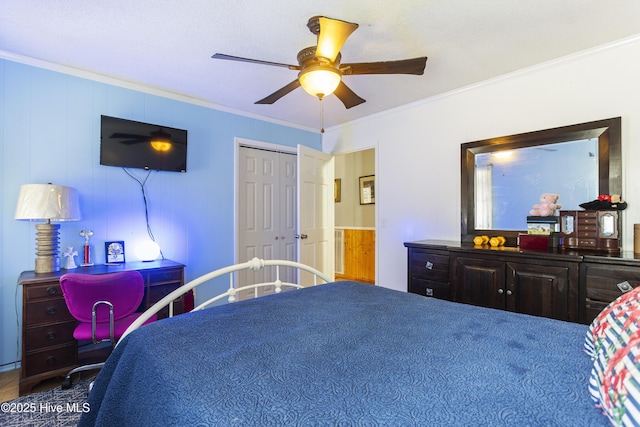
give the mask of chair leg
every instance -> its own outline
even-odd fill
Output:
[[[78,372],[88,371],[102,368],[104,366],[104,362],[100,362],[102,363],[98,363],[80,366],[68,372],[66,376],[62,382],[61,387],[64,390],[71,388],[72,384],[72,380],[71,376]]]

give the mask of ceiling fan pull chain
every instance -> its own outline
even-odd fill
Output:
[[[323,98],[324,97],[320,98],[320,105],[321,127],[321,133],[324,133],[324,113],[323,102]]]

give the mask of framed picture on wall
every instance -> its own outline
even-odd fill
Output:
[[[124,241],[109,241],[105,243],[106,264],[117,263],[125,263]]]
[[[341,202],[341,180],[342,179],[338,178],[334,180],[334,202],[336,203]]]
[[[374,204],[375,202],[375,175],[365,176],[359,177],[359,185],[360,203],[361,205]]]

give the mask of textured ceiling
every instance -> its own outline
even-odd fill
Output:
[[[234,111],[276,119],[312,129],[320,129],[320,102],[299,88],[272,105],[254,105],[256,101],[294,80],[298,72],[278,67],[211,59],[211,54],[218,53],[296,65],[296,53],[316,41],[305,25],[311,16],[321,15],[360,24],[341,50],[343,62],[372,62],[425,56],[429,57],[424,76],[403,75],[345,76],[344,82],[368,102],[347,110],[334,95],[326,97],[324,103],[324,127],[329,127],[426,98],[573,53],[636,35],[640,27],[640,1],[634,0],[484,0],[326,0],[321,2],[300,0],[257,1],[253,0],[90,0],[0,0],[0,57],[22,60],[33,58],[167,90]]]

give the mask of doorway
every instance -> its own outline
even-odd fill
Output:
[[[353,280],[367,283],[375,284],[376,258],[375,252],[376,238],[375,175],[376,171],[375,148],[338,155],[335,155],[335,177],[336,181],[335,220],[336,280]]]

